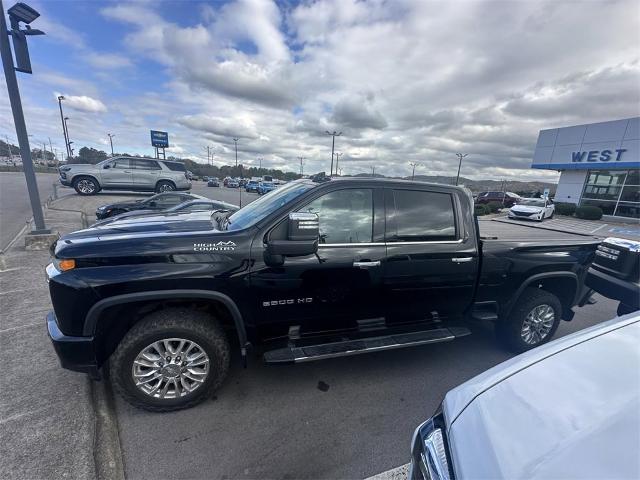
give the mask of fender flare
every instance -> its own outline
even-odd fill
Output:
[[[118,305],[141,301],[154,300],[187,299],[201,299],[217,301],[227,307],[234,321],[240,344],[242,356],[246,358],[246,353],[248,344],[245,326],[241,313],[234,301],[228,296],[220,292],[204,290],[184,289],[177,289],[173,290],[166,290],[142,292],[119,295],[103,299],[94,304],[86,315],[83,331],[83,336],[93,336],[100,316],[105,309]]]
[[[533,275],[528,277],[516,291],[509,302],[507,304],[505,308],[504,316],[508,316],[524,290],[532,284],[538,281],[551,278],[558,278],[562,277],[574,280],[576,290],[571,302],[571,306],[575,305],[576,298],[580,293],[578,275],[573,272],[546,272]]]

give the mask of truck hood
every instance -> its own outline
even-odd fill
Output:
[[[636,369],[640,362],[640,315],[631,314],[567,336],[500,364],[448,393],[443,404],[456,475],[461,478],[637,478],[640,472],[636,455],[640,448],[637,426],[640,422],[640,378]]]
[[[75,258],[99,256],[115,256],[124,255],[124,248],[134,254],[144,252],[148,253],[151,244],[154,251],[173,246],[192,248],[194,242],[203,237],[210,237],[228,233],[217,230],[217,225],[210,212],[201,212],[175,213],[166,215],[160,214],[138,217],[119,219],[104,225],[97,225],[62,236],[57,242],[54,251],[56,257],[65,258]]]

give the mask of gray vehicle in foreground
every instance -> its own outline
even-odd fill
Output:
[[[635,314],[618,318],[562,338],[518,356],[491,369],[450,391],[435,415],[417,428],[411,444],[412,459],[409,474],[410,479],[460,479],[464,478],[507,479],[565,479],[572,478],[640,479],[640,316]]]
[[[59,167],[60,183],[63,185],[73,187],[79,195],[93,195],[104,189],[106,190],[150,191],[159,193],[178,190],[191,190],[191,182],[184,164],[180,162],[132,157],[113,157],[94,165],[90,164],[70,164]]]

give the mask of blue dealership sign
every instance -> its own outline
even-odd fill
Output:
[[[151,143],[153,147],[164,148],[169,147],[168,136],[167,132],[158,131],[150,130],[151,138]]]

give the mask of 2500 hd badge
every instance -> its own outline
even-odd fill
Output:
[[[232,345],[238,345],[243,358],[250,347],[258,347],[267,363],[300,362],[452,340],[471,333],[465,321],[475,318],[494,323],[498,338],[513,351],[524,351],[551,340],[561,320],[573,319],[572,307],[584,305],[590,294],[583,281],[599,241],[587,238],[536,241],[480,239],[473,213],[473,200],[469,191],[459,187],[386,179],[331,179],[319,176],[288,183],[229,215],[214,215],[204,221],[193,212],[177,220],[137,229],[129,218],[125,237],[117,220],[110,224],[65,235],[53,246],[53,263],[46,269],[54,311],[47,316],[48,331],[63,367],[100,377],[108,361],[110,378],[117,392],[133,405],[153,411],[166,411],[189,407],[212,395],[228,375]],[[222,255],[181,255],[186,252],[226,252]]]

